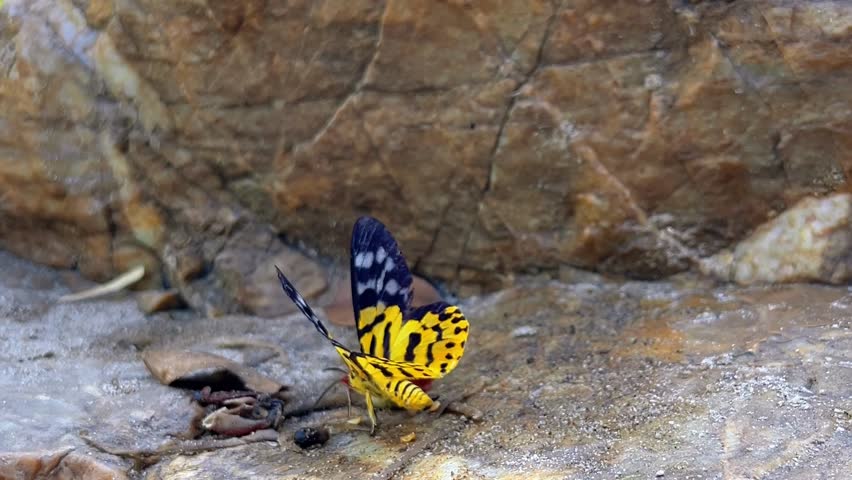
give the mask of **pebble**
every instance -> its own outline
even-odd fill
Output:
[[[665,476],[665,471],[663,470],[658,470],[655,475],[655,477],[660,478]]]
[[[537,334],[537,328],[529,325],[525,325],[527,326],[522,326],[515,329],[511,332],[511,337],[526,337],[533,336]]]
[[[328,429],[324,427],[305,427],[298,430],[294,433],[294,443],[302,449],[307,449],[316,446],[320,446],[326,443],[330,437],[330,433]]]

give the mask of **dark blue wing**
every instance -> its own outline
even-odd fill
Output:
[[[383,358],[390,358],[390,349],[404,321],[404,315],[409,311],[412,298],[412,276],[394,238],[382,223],[371,217],[363,217],[358,219],[353,229],[350,262],[353,306],[359,340],[363,352]]]

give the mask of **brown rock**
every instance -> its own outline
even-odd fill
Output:
[[[354,321],[353,316],[353,306],[349,274],[340,277],[333,287],[334,292],[329,303],[324,309],[327,317],[331,323],[343,326],[352,326]],[[441,300],[440,293],[427,281],[419,277],[415,276],[412,285],[414,293],[412,301],[412,306],[417,306],[426,305]]]
[[[56,451],[30,452],[0,453],[0,478],[31,480],[81,480],[85,479],[98,480],[119,480],[128,478],[124,472],[102,464],[87,455],[72,453],[72,448]]]
[[[300,294],[307,299],[315,298],[327,289],[327,283],[323,269],[315,262],[300,253],[286,249],[275,255],[267,257],[258,263],[256,268],[245,280],[240,289],[239,298],[241,303],[251,312],[257,315],[268,317],[274,317],[296,311],[296,307],[283,291],[275,271],[277,265],[290,278],[294,281]]]
[[[87,22],[93,27],[98,28],[102,28],[113,15],[114,11],[113,0],[91,0],[89,3],[85,13]]]
[[[136,297],[137,303],[142,311],[148,314],[168,310],[184,307],[185,304],[177,289],[170,289],[163,291],[150,291],[140,292]]]
[[[468,293],[497,289],[524,271],[556,276],[561,264],[651,279],[674,273],[739,242],[774,215],[807,196],[848,190],[852,164],[852,115],[847,106],[852,95],[851,6],[844,2],[618,2],[616,8],[594,1],[412,2],[253,1],[222,3],[200,10],[192,0],[134,2],[78,1],[57,8],[55,0],[32,0],[0,13],[0,132],[0,247],[54,266],[75,267],[96,281],[117,275],[116,238],[132,238],[164,261],[167,276],[192,306],[213,313],[245,310],[281,313],[258,266],[284,250],[280,244],[242,246],[244,225],[264,226],[332,257],[339,257],[357,215],[371,213],[387,223],[419,274],[447,282],[457,291]],[[193,267],[178,269],[166,258],[168,249],[194,248]]]

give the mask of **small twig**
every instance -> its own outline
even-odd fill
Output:
[[[100,297],[120,291],[139,281],[144,277],[145,269],[143,265],[139,265],[108,282],[89,289],[74,293],[61,296],[58,301],[62,303],[86,300]]]
[[[154,449],[122,449],[104,445],[84,433],[78,435],[86,444],[104,453],[124,458],[128,458],[143,464],[155,463],[159,457],[176,454],[196,454],[202,452],[236,447],[257,442],[278,440],[278,431],[271,429],[257,431],[243,437],[237,437],[221,439],[213,439],[209,442],[201,441],[190,441],[168,442]]]
[[[484,414],[479,410],[471,406],[466,403],[459,401],[448,405],[446,409],[447,412],[454,413],[461,415],[470,419],[477,422],[481,420]]]
[[[449,411],[453,413],[458,413],[462,415],[467,416],[474,420],[478,420],[464,412],[470,412],[471,410],[460,405],[453,406],[453,404],[457,404],[465,401],[471,397],[481,392],[487,385],[487,381],[481,377],[479,380],[470,387],[463,393],[452,398],[445,403],[442,402],[441,406],[437,411],[438,416],[442,415],[445,411]],[[481,417],[481,412],[479,416]]]

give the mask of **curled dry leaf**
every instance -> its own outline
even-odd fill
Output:
[[[205,429],[213,432],[230,436],[243,436],[259,430],[270,428],[270,422],[265,419],[256,419],[248,418],[229,412],[228,408],[224,407],[207,415],[202,421],[202,425]]]
[[[214,390],[252,390],[258,392],[273,394],[285,391],[289,388],[265,376],[252,369],[220,356],[207,353],[166,349],[147,349],[142,354],[143,362],[155,378],[163,384],[179,388],[199,390],[206,386],[210,386]]]
[[[412,432],[408,434],[401,437],[400,436],[400,441],[404,443],[410,443],[416,440],[416,432]]]
[[[206,387],[195,395],[195,399],[200,405],[204,405],[208,413],[200,423],[203,429],[227,436],[243,436],[259,430],[271,428],[277,428],[281,419],[284,405],[283,401],[268,394],[248,391],[212,392],[210,387]]]
[[[31,480],[41,479],[62,480],[81,480],[85,479],[98,480],[118,480],[127,478],[124,472],[109,467],[100,463],[86,455],[72,453],[73,447],[60,450],[28,452],[0,453],[0,478]]]

